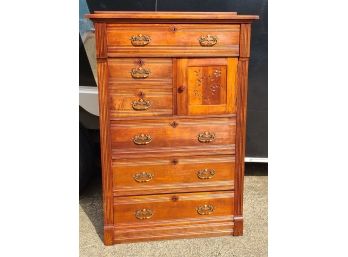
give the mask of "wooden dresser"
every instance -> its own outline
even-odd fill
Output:
[[[251,23],[259,16],[239,15],[233,12],[98,12],[85,16],[93,21],[95,26],[100,114],[100,129],[102,160],[104,222],[104,245],[126,242],[228,235],[243,235],[243,186],[248,68],[250,52]]]

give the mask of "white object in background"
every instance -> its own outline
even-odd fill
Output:
[[[268,163],[268,158],[251,157],[250,157],[245,157],[245,162],[249,162],[262,163]]]
[[[97,87],[93,87],[81,86],[79,88],[79,105],[84,109],[90,113],[94,115],[99,116],[99,112],[98,95],[98,91]]]

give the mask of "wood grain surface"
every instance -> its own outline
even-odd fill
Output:
[[[151,11],[148,12],[144,11],[129,11],[131,12],[123,11],[98,11],[93,14],[88,14],[84,16],[96,22],[98,21],[107,21],[117,23],[127,22],[140,23],[153,23],[174,22],[197,23],[249,23],[260,18],[256,15],[239,15],[235,12],[169,12],[159,11],[155,12]]]
[[[152,240],[177,239],[178,238],[189,238],[210,237],[232,235],[234,225],[233,216],[210,216],[212,217],[196,218],[177,219],[154,221],[149,220],[143,224],[137,223],[131,223],[115,224],[114,231],[114,243],[136,242]]]
[[[245,152],[246,130],[246,116],[248,76],[248,58],[240,58],[238,66],[237,85],[238,89],[237,100],[237,104],[238,112],[237,110],[236,147],[236,163],[235,186],[235,216],[239,216],[238,223],[237,221],[236,226],[240,226],[240,228],[235,229],[234,235],[242,235],[243,231],[243,221],[242,217],[243,213],[243,199],[244,177],[244,172],[245,166],[244,162]]]
[[[234,25],[218,24],[220,25],[208,24],[201,25],[193,24],[117,24],[109,24],[107,27],[107,32],[108,52],[110,57],[125,56],[149,56],[153,54],[169,55],[176,55],[180,56],[187,55],[197,55],[218,54],[236,56],[238,55],[239,36],[240,26]],[[134,46],[131,39],[132,36],[137,36],[140,35],[146,35],[151,39],[146,45],[138,46]],[[209,35],[217,37],[217,42],[214,46],[206,47],[202,46],[200,42],[200,37],[205,37]]]
[[[172,84],[162,85],[156,88],[156,85],[142,84],[135,84],[130,87],[127,84],[121,85],[114,89],[110,89],[109,93],[110,95],[110,117],[121,117],[144,116],[167,116],[172,115],[173,111],[172,88]],[[134,103],[141,103],[141,101],[147,101],[149,107],[146,109],[134,109]]]
[[[130,160],[128,159],[118,160],[113,162],[113,174],[114,196],[153,194],[179,192],[211,191],[222,190],[234,190],[234,176],[235,160],[234,156],[227,156],[223,155],[214,157],[208,156],[193,157],[161,158],[135,159]],[[144,180],[136,180],[133,176],[145,173],[147,176],[148,181]]]
[[[118,197],[114,198],[114,219],[116,225],[125,223],[130,224],[134,223],[137,224],[143,224],[149,221],[156,221],[176,219],[199,218],[203,220],[205,217],[233,215],[233,191],[223,191],[221,192],[184,193],[172,194],[151,195],[145,196],[138,196]],[[151,210],[153,214],[150,218],[142,219],[137,218],[135,214],[137,210],[142,210],[147,209]],[[206,205],[212,206],[213,210],[210,214],[199,214],[197,208]]]
[[[95,24],[96,32],[97,64],[98,87],[99,105],[100,138],[101,152],[102,178],[103,190],[104,225],[104,241],[105,245],[111,245],[113,242],[113,215],[112,202],[113,200],[112,195],[113,187],[112,180],[111,157],[110,123],[108,107],[108,92],[107,88],[108,78],[108,68],[106,56],[106,43],[105,32],[106,24]]]
[[[85,16],[94,22],[96,39],[96,54],[98,66],[98,88],[99,94],[101,154],[103,181],[104,245],[152,240],[230,235],[239,236],[243,234],[243,196],[248,68],[250,54],[251,22],[260,17],[252,15],[239,15],[234,12],[124,12],[104,11]]]
[[[184,58],[177,61],[177,68],[178,72],[176,85],[177,91],[177,113],[183,115],[199,115],[233,113],[236,111],[236,87],[235,83],[237,72],[238,58],[210,58],[188,59]]]
[[[171,82],[172,78],[172,60],[169,58],[109,58],[108,63],[110,75],[110,83],[116,87],[119,83],[126,83],[124,82],[132,83],[139,82],[150,83],[154,81],[164,81]],[[150,73],[148,77],[143,79],[134,79],[131,75],[132,69],[136,69],[140,67],[144,69],[149,69]]]
[[[234,144],[235,142],[235,120],[232,118],[210,119],[172,119],[164,118],[160,120],[142,120],[141,122],[137,121],[125,121],[111,122],[111,135],[112,147],[115,149],[126,149],[144,152],[154,147],[160,147],[167,148],[189,146],[217,145]],[[153,139],[147,145],[139,145],[134,143],[134,138],[138,135],[143,135],[141,134],[148,135]],[[207,131],[208,136],[214,136],[214,139],[210,142],[199,142],[199,135]],[[172,126],[173,122],[176,122],[176,127]]]

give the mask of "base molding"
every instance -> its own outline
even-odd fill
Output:
[[[243,234],[243,216],[235,216],[233,220],[234,220],[234,223],[233,236],[242,236]]]
[[[211,237],[233,235],[234,225],[233,216],[227,216],[223,217],[215,217],[215,219],[197,220],[199,219],[190,219],[174,221],[164,221],[153,223],[138,225],[140,224],[126,225],[116,225],[114,228],[114,234],[113,243],[117,244],[121,243],[125,243],[145,241],[189,238],[206,237]]]
[[[113,244],[113,238],[114,230],[114,226],[112,225],[104,225],[104,245],[108,246]]]

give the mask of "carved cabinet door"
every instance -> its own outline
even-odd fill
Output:
[[[185,58],[183,59],[177,59],[177,81],[176,85],[177,93],[177,113],[180,115],[193,115],[216,114],[224,114],[236,112],[236,81],[238,58]]]

